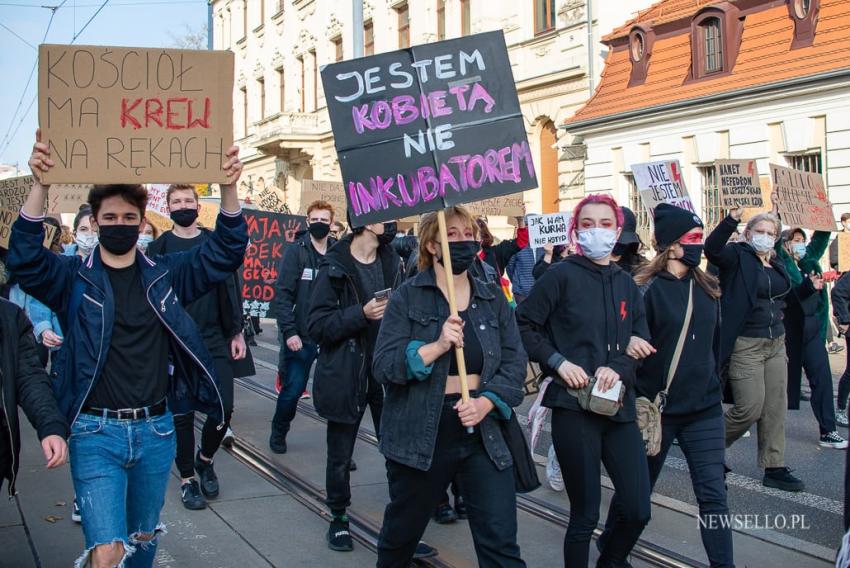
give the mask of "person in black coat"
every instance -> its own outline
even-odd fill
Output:
[[[21,445],[18,406],[22,408],[39,436],[48,469],[64,465],[69,455],[66,440],[70,434],[68,423],[59,409],[51,387],[50,378],[40,363],[33,332],[32,325],[22,310],[8,300],[0,299],[0,380],[2,392],[2,404],[0,410],[0,487],[3,480],[7,480],[9,497],[15,495]]]
[[[599,519],[601,464],[605,467],[620,497],[619,514],[610,537],[603,546],[597,568],[623,567],[630,551],[650,517],[649,476],[643,440],[636,423],[634,386],[637,361],[627,353],[628,346],[648,348],[649,334],[641,295],[631,276],[611,261],[611,254],[622,224],[622,213],[614,200],[606,195],[594,195],[585,198],[575,209],[571,222],[570,235],[578,244],[578,253],[552,267],[539,280],[526,300],[517,306],[517,319],[524,346],[531,360],[538,362],[546,375],[552,378],[543,395],[542,405],[552,409],[552,438],[570,501],[570,520],[564,542],[565,565],[572,567],[587,567],[590,541]],[[615,389],[623,394],[621,409],[611,417],[584,410],[571,390],[586,386],[590,376],[594,376],[602,394]]]
[[[367,405],[370,409],[375,429],[379,436],[383,396],[381,386],[372,378],[371,365],[375,343],[390,293],[402,283],[404,277],[402,260],[390,245],[396,223],[378,223],[352,229],[352,234],[345,237],[326,253],[315,281],[307,323],[309,336],[320,348],[313,380],[313,396],[315,409],[327,422],[327,463],[326,474],[327,504],[333,517],[327,535],[329,549],[348,552],[353,549],[346,510],[350,503],[349,469],[359,426]]]
[[[513,256],[528,245],[528,229],[526,225],[524,216],[516,217],[517,226],[515,239],[501,240],[498,244],[494,244],[495,239],[488,226],[487,220],[484,216],[480,216],[475,219],[479,229],[482,254],[482,260],[494,268],[499,277],[503,277],[508,264]]]
[[[836,283],[832,291],[833,312],[838,325],[839,332],[845,338],[850,348],[850,337],[848,333],[850,329],[850,272],[845,272]],[[848,408],[848,397],[850,397],[850,349],[848,349],[848,365],[839,381],[837,399],[838,413],[843,413],[846,419]],[[844,496],[844,528],[846,532],[850,527],[850,454],[845,459]]]
[[[661,416],[662,434],[660,453],[648,458],[651,486],[656,484],[673,441],[677,440],[688,461],[693,488],[699,507],[701,537],[712,568],[734,567],[731,528],[723,522],[728,511],[724,472],[725,441],[721,392],[714,347],[717,333],[720,291],[718,280],[699,269],[703,248],[703,223],[694,213],[666,204],[660,204],[655,210],[655,239],[658,255],[634,275],[643,296],[654,353],[629,350],[632,356],[644,360],[637,372],[636,393],[654,402],[660,391],[665,402]],[[610,508],[605,532],[599,540],[603,542],[609,538],[619,498],[615,495]],[[678,362],[668,389],[668,376],[683,328],[685,334]],[[689,301],[693,313],[686,317]]]
[[[763,213],[750,218],[740,242],[728,243],[744,212],[739,208],[725,218],[706,239],[705,250],[707,259],[718,268],[721,291],[721,328],[717,355],[722,367],[726,367],[734,405],[725,413],[726,447],[730,446],[756,423],[758,428],[758,463],[765,471],[763,482],[765,486],[788,491],[802,491],[805,485],[785,466],[785,418],[787,410],[787,374],[785,332],[782,319],[787,295],[792,291],[792,284],[783,264],[775,257],[774,248],[781,226],[778,218],[773,213]],[[803,299],[816,291],[807,277],[795,291],[798,298]]]
[[[279,393],[271,426],[269,445],[273,452],[282,454],[287,452],[286,437],[297,411],[297,405],[306,388],[310,369],[317,356],[318,347],[309,337],[307,324],[311,298],[320,262],[326,253],[337,241],[329,236],[334,213],[333,206],[325,201],[318,200],[307,206],[307,217],[308,229],[297,234],[295,242],[286,248],[280,263],[276,285],[279,304],[277,315],[278,332],[280,345],[276,386]]]

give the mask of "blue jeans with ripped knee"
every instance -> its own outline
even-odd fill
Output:
[[[159,521],[176,447],[173,417],[169,411],[162,415],[138,420],[119,420],[81,413],[72,426],[69,443],[72,476],[77,499],[81,512],[86,550],[77,562],[77,566],[84,566],[92,549],[97,545],[122,542],[126,554],[119,568],[151,568],[155,556],[158,534],[164,532],[164,526]],[[139,539],[140,535],[155,534],[152,540]]]

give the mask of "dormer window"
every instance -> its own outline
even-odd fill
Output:
[[[703,20],[699,27],[701,35],[701,41],[703,48],[703,68],[706,74],[719,72],[723,70],[723,46],[722,27],[720,19],[716,17],[711,17]]]
[[[788,5],[789,13],[794,23],[794,37],[791,46],[791,50],[811,46],[814,41],[820,7],[820,0],[791,0]]]
[[[654,40],[654,33],[651,28],[646,28],[642,25],[634,27],[629,35],[628,46],[629,54],[632,67],[629,84],[630,87],[642,84],[646,81]]]
[[[704,9],[693,18],[691,26],[691,43],[692,59],[691,80],[698,80],[731,73],[734,67],[740,45],[743,28],[743,22],[738,8],[728,2]]]

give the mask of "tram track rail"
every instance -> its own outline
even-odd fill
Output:
[[[255,445],[240,436],[235,436],[232,445],[221,448],[230,454],[233,458],[294,499],[308,510],[330,523],[332,519],[324,502],[324,494],[320,488],[291,468],[275,462],[262,450]],[[350,508],[347,512],[352,538],[372,552],[377,553],[378,537],[381,528],[365,516]],[[440,557],[439,553],[434,557],[414,559],[414,565],[429,568],[456,568],[453,564]],[[203,421],[197,416],[194,425],[200,431],[203,427]],[[243,384],[247,388],[251,388]]]
[[[640,560],[652,566],[662,568],[708,568],[707,564],[643,539],[639,539],[631,554],[632,559]],[[537,518],[563,528],[565,531],[568,525],[570,513],[567,509],[545,501],[532,495],[517,494],[517,505],[518,509]],[[271,400],[277,400],[277,394],[273,389],[250,378],[236,378],[235,383],[243,388]],[[318,422],[326,423],[326,420],[319,416],[313,407],[300,401],[297,408],[299,413]],[[362,441],[373,446],[377,447],[378,441],[375,433],[361,427],[357,437]],[[600,536],[604,525],[600,523],[594,532],[594,540]]]

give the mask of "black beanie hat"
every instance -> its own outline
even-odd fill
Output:
[[[661,203],[655,208],[654,217],[655,232],[654,233],[656,242],[659,247],[666,247],[680,239],[687,232],[696,227],[704,227],[703,223],[699,217],[690,211],[671,205],[665,203]]]

